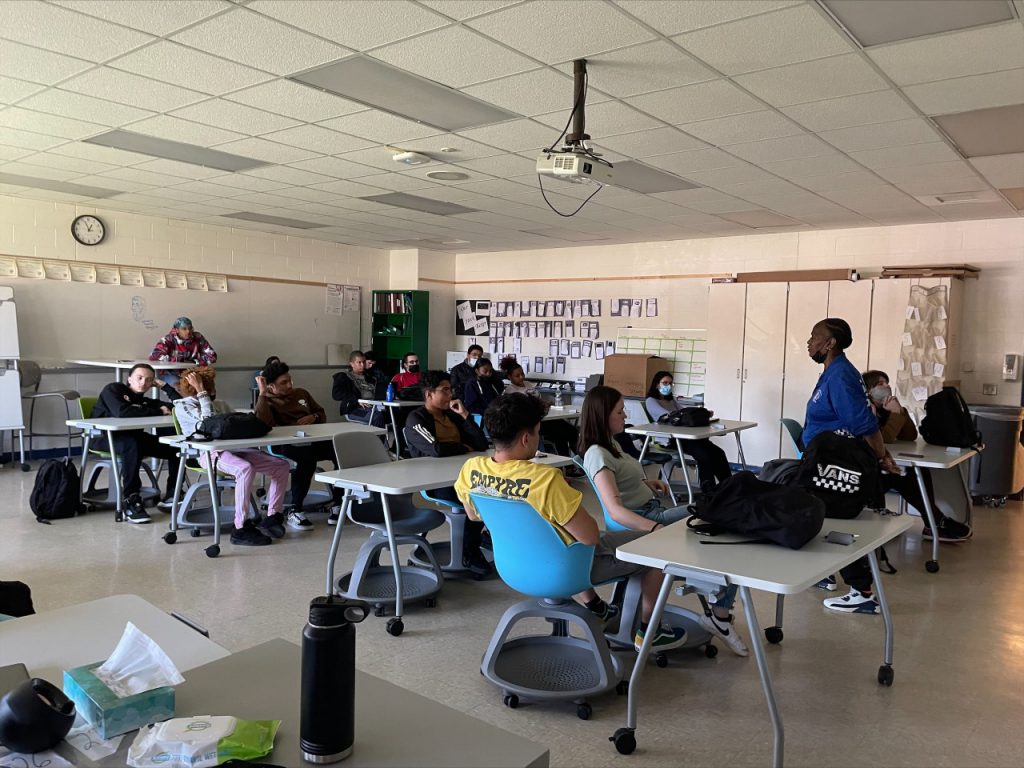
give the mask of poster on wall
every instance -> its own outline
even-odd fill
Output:
[[[489,336],[490,330],[491,300],[457,300],[455,316],[456,324],[456,336]]]

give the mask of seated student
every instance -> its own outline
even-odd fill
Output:
[[[474,382],[475,378],[475,367],[483,356],[483,348],[477,344],[471,344],[468,349],[465,361],[454,366],[450,371],[452,388],[454,393],[460,394],[465,393],[467,384]]]
[[[350,370],[336,373],[333,377],[332,398],[340,403],[340,414],[346,416],[348,420],[379,427],[384,426],[384,414],[382,408],[374,405],[362,406],[358,400],[384,400],[387,383],[378,379],[376,383],[366,375],[366,358],[362,351],[354,351],[349,355]]]
[[[579,452],[603,504],[614,521],[631,530],[648,532],[691,516],[686,505],[667,508],[662,500],[669,490],[663,480],[648,480],[641,464],[634,458],[623,453],[614,437],[624,432],[626,415],[623,396],[615,389],[600,384],[586,394],[581,413],[581,432]],[[735,629],[729,626],[733,620],[731,612],[737,592],[737,587],[727,587],[714,603],[711,613],[701,618],[700,623],[711,634],[721,638],[738,656],[746,656],[749,651]]]
[[[379,365],[376,354],[373,350],[365,350],[364,357],[366,362],[364,375],[373,382],[375,388],[378,381],[382,381],[384,390],[386,390],[389,378]]]
[[[717,484],[731,476],[731,470],[725,452],[709,439],[682,441],[684,453],[693,457],[697,464],[700,487],[705,492],[712,490]],[[663,415],[677,410],[678,406],[672,394],[673,377],[669,371],[659,371],[654,376],[649,387],[644,404],[648,414],[655,423]]]
[[[407,387],[419,385],[421,381],[420,363],[417,353],[413,352],[407,352],[402,359],[402,371],[394,376],[391,381],[395,386],[396,395]]]
[[[158,341],[149,357],[150,361],[186,363],[194,363],[198,365],[213,365],[217,360],[217,354],[202,334],[194,330],[191,319],[184,315],[176,319],[170,332]],[[161,374],[160,379],[165,382],[165,393],[173,397],[168,390],[174,391],[179,379],[177,371],[169,370]]]
[[[139,476],[143,458],[152,457],[167,460],[168,474],[164,498],[158,506],[170,509],[176,481],[179,458],[177,448],[159,442],[158,437],[141,430],[109,432],[116,449],[123,492],[126,504],[126,518],[130,523],[143,524],[151,522],[141,498],[141,480]],[[127,383],[113,382],[105,386],[92,410],[91,418],[137,418],[167,415],[171,412],[168,404],[144,396],[155,384],[155,372],[148,364],[140,363],[130,368]],[[107,436],[103,436],[90,446],[100,450],[108,450]],[[174,430],[166,430],[165,434],[172,434]]]
[[[615,554],[617,548],[644,535],[640,531],[600,532],[596,522],[581,504],[582,493],[570,485],[556,468],[532,463],[540,441],[540,427],[543,411],[537,399],[518,393],[502,395],[489,409],[484,416],[485,425],[495,444],[495,456],[470,458],[463,467],[455,487],[471,519],[480,519],[469,495],[472,491],[502,496],[501,488],[517,488],[516,498],[527,502],[552,526],[567,545],[577,541],[595,546],[591,575],[592,582],[597,583],[642,572],[642,623],[633,640],[638,651],[644,639],[662,579],[661,572],[617,560]],[[685,630],[660,626],[651,649],[658,651],[679,647],[685,642]],[[576,596],[603,621],[609,620],[616,614],[593,589]]]
[[[260,390],[258,382],[259,378],[263,375],[263,371],[273,362],[280,362],[280,357],[273,355],[266,359],[263,367],[253,373],[253,382],[250,388],[251,392],[251,408],[255,411],[255,406]]]
[[[573,456],[579,439],[579,430],[570,422],[564,419],[554,419],[541,422],[541,434],[546,444],[552,446],[552,452],[565,456]],[[504,394],[515,393],[527,394],[537,398],[542,405],[544,416],[548,413],[552,404],[543,400],[536,394],[536,386],[526,380],[523,368],[513,356],[503,358],[499,365],[508,378]],[[577,467],[573,466],[566,469],[567,476],[577,477],[583,474]]]
[[[307,390],[293,387],[292,377],[285,362],[278,362],[269,364],[258,381],[260,391],[255,410],[256,416],[272,427],[281,426],[301,426],[326,422],[326,413]],[[280,446],[280,453],[297,463],[292,476],[291,502],[286,524],[297,531],[310,531],[313,526],[303,512],[303,505],[319,461],[330,461],[336,469],[337,464],[332,441],[316,441],[304,444]],[[332,487],[334,502],[329,523],[337,520],[343,493],[340,488]]]
[[[502,385],[495,379],[493,365],[489,359],[481,358],[476,365],[473,380],[466,383],[462,392],[465,404],[470,413],[482,415],[490,404],[502,393]],[[453,382],[453,392],[458,393]]]
[[[939,508],[935,499],[931,475],[927,469],[918,469],[907,467],[904,475],[881,474],[883,491],[895,490],[909,504],[921,512],[924,524],[922,538],[930,540],[934,537],[924,513],[924,503],[917,480],[916,472],[921,472],[933,512],[940,542],[965,542],[973,536],[970,526],[945,516]],[[893,394],[887,374],[877,369],[863,373],[864,383],[869,395],[869,405],[876,416],[885,443],[916,440],[918,435],[917,429],[907,411]]]
[[[412,457],[440,457],[455,456],[488,449],[488,440],[460,400],[453,399],[449,374],[442,371],[428,371],[422,376],[425,404],[409,414],[404,433]],[[481,574],[489,572],[490,566],[480,551],[481,536],[483,528],[481,523],[467,520],[464,533],[463,566]],[[432,496],[457,502],[459,499],[452,486],[431,491]]]
[[[271,538],[281,538],[285,534],[283,523],[283,501],[290,471],[288,462],[257,449],[253,448],[231,451],[216,451],[217,469],[235,477],[234,531],[230,535],[231,544],[246,546],[262,546],[271,544]],[[224,401],[216,400],[215,373],[211,367],[188,369],[182,372],[179,387],[182,397],[174,402],[175,414],[183,435],[190,436],[196,432],[204,419],[215,414],[232,413],[233,409]],[[264,474],[270,481],[268,496],[268,515],[256,526],[255,521],[246,517],[256,473]],[[205,452],[198,458],[202,466],[209,468],[210,454]]]

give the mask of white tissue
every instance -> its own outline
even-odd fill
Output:
[[[117,695],[122,698],[165,686],[175,686],[185,681],[174,664],[157,643],[129,622],[118,644],[106,661],[94,671],[95,676],[103,682]]]

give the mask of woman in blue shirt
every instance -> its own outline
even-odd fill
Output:
[[[881,471],[900,475],[900,470],[885,446],[877,419],[870,408],[861,375],[843,353],[853,342],[852,330],[846,321],[838,318],[827,318],[815,324],[807,344],[808,354],[814,362],[825,366],[807,406],[802,441],[806,446],[819,434],[830,431],[843,430],[865,441],[878,459]],[[879,612],[879,604],[872,590],[872,579],[868,558],[861,558],[840,571],[851,592],[844,596],[826,599],[823,605],[838,612],[875,614]],[[817,586],[831,591],[836,588],[834,579],[824,579]]]

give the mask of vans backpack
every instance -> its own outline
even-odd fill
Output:
[[[850,519],[858,516],[865,507],[877,508],[884,507],[884,497],[881,487],[880,474],[876,457],[863,439],[838,432],[824,432],[816,435],[804,452],[801,466],[792,482],[801,487],[824,502],[827,518]]]
[[[685,407],[661,415],[658,419],[658,424],[666,424],[679,427],[702,427],[709,426],[712,412],[703,407]]]
[[[925,404],[926,415],[920,425],[920,434],[927,443],[946,447],[971,448],[981,444],[982,436],[975,426],[973,418],[966,403],[957,388],[945,385],[942,390],[928,397]]]
[[[271,431],[271,427],[251,413],[232,412],[224,414],[215,414],[205,418],[198,425],[196,431],[197,436],[213,441],[222,440],[247,439],[263,437]]]
[[[39,522],[48,523],[52,520],[72,517],[81,512],[79,475],[74,463],[69,459],[58,460],[50,459],[43,463],[38,471],[30,497],[30,507]]]

